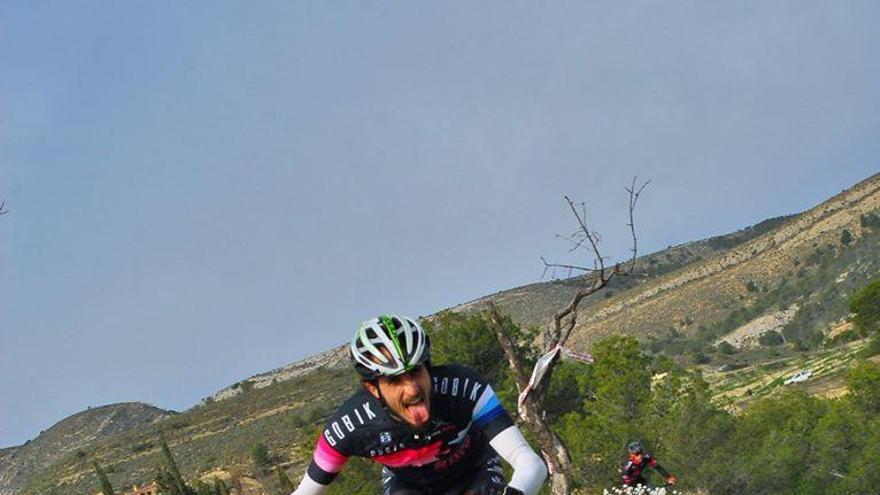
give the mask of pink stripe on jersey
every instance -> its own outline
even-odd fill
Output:
[[[348,458],[337,451],[327,442],[323,435],[321,435],[316,446],[313,457],[316,464],[324,471],[330,473],[337,473],[341,471]]]
[[[437,441],[423,448],[415,448],[403,449],[394,453],[374,457],[373,459],[383,465],[392,467],[411,466],[421,466],[436,461],[440,452],[442,441]]]

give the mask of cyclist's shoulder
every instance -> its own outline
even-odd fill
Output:
[[[431,376],[436,380],[444,378],[457,378],[475,380],[485,382],[479,372],[468,366],[455,363],[446,363],[446,364],[431,366]]]
[[[346,455],[358,455],[365,438],[371,438],[377,428],[382,428],[391,422],[384,408],[378,400],[365,390],[360,390],[347,399],[328,419],[322,434],[325,439],[334,449]]]
[[[487,397],[493,397],[494,393],[492,388],[484,378],[474,369],[460,364],[446,364],[441,366],[432,367],[431,374],[433,384],[434,400],[439,404],[446,404],[455,409],[466,407],[472,409],[478,404],[486,403]]]
[[[383,421],[386,417],[385,411],[380,402],[374,396],[364,389],[359,389],[343,402],[328,419],[327,424],[329,427],[335,422],[340,422],[346,423],[350,420],[357,425],[362,425],[379,422]]]

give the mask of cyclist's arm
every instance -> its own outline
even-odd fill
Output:
[[[491,386],[487,385],[474,407],[473,420],[475,425],[482,428],[490,442],[490,446],[507,462],[514,468],[513,475],[508,485],[521,491],[526,495],[536,495],[547,476],[547,469],[540,457],[534,452],[501,404],[497,398]]]
[[[521,491],[527,495],[536,495],[540,489],[547,476],[547,470],[542,460],[532,449],[516,426],[512,425],[490,440],[491,447],[506,461],[513,467],[514,472],[508,485]]]
[[[320,495],[325,492],[329,485],[323,485],[313,480],[306,473],[297,489],[290,495]]]
[[[649,461],[649,465],[655,469],[660,474],[665,478],[669,477],[670,475],[669,471],[667,470],[661,465],[657,462],[655,458],[651,457]]]
[[[295,495],[321,495],[342,469],[348,457],[340,453],[321,435],[318,440],[310,465],[299,486],[293,493]]]

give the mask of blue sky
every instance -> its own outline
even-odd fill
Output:
[[[22,443],[59,420],[89,406],[138,399],[164,408],[185,409],[223,386],[344,342],[360,321],[388,311],[421,316],[492,292],[539,280],[541,255],[564,260],[567,250],[553,235],[572,229],[562,194],[586,201],[607,253],[626,256],[625,186],[634,174],[652,179],[637,217],[644,252],[734,230],[773,216],[803,211],[878,171],[880,152],[880,37],[877,2],[575,2],[398,3],[384,2],[5,2],[0,3],[0,195],[10,212],[0,224],[0,447]]]

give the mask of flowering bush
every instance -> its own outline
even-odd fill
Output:
[[[603,490],[603,495],[676,495],[679,493],[675,490],[668,490],[664,487],[654,488],[649,487],[639,484],[635,486],[629,486],[615,487]]]

